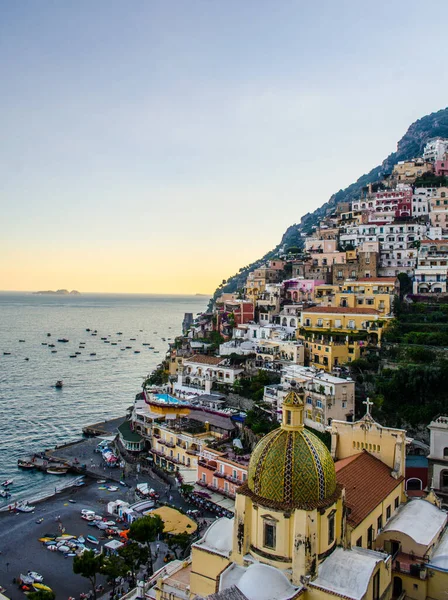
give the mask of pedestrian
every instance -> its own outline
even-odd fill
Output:
[[[157,554],[159,553],[160,545],[161,544],[157,543],[156,548]]]

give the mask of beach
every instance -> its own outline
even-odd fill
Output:
[[[106,517],[107,502],[118,499],[129,501],[134,493],[132,489],[120,486],[119,491],[113,492],[97,489],[101,486],[94,480],[89,480],[84,487],[73,487],[38,503],[33,513],[0,513],[0,584],[7,589],[5,595],[13,600],[24,600],[24,594],[12,580],[29,570],[36,571],[44,576],[44,583],[52,588],[59,600],[71,596],[78,598],[80,593],[89,591],[90,585],[87,579],[73,573],[73,558],[65,558],[60,552],[50,552],[38,539],[48,533],[58,533],[58,516],[66,533],[78,536],[93,535],[99,539],[101,545],[110,540],[102,537],[102,532],[96,528],[88,526],[86,521],[80,518],[81,509],[88,509]],[[163,495],[166,491],[166,486],[158,481],[144,478]],[[155,568],[163,565],[163,557],[160,553]],[[178,491],[171,491],[174,502],[179,499]],[[99,577],[98,582],[106,586],[105,578]],[[43,517],[43,522],[37,525],[36,521]],[[166,549],[165,545],[161,543],[161,550]],[[72,504],[69,499],[77,501]],[[114,520],[113,516],[109,515],[110,519]]]

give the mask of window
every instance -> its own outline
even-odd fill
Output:
[[[356,542],[356,546],[358,547],[362,547],[362,535]]]
[[[242,477],[243,482],[246,481],[247,475],[248,474],[244,473],[243,472]]]
[[[444,458],[448,458],[448,447],[445,447],[443,451],[443,456]]]
[[[264,527],[264,546],[268,548],[275,549],[276,541],[276,531],[275,524],[267,522],[265,522]]]
[[[202,473],[202,478],[201,476],[202,482],[204,482],[205,484],[206,480],[206,474],[204,473]]]
[[[373,582],[373,600],[379,600],[380,596],[380,571],[376,571],[378,572],[374,575]]]
[[[394,503],[394,508],[397,509],[399,505],[399,497],[396,497]]]
[[[373,526],[370,526],[367,531],[367,547],[370,549],[372,549],[373,544],[374,534]]]
[[[378,533],[382,528],[382,515],[380,515],[377,520],[377,527]]]
[[[232,474],[233,478],[237,479],[235,478],[237,478],[237,473],[236,469],[233,469],[233,476]]]
[[[386,510],[386,519],[388,520],[390,518],[391,514],[391,505],[389,505]]]
[[[312,399],[309,395],[307,398],[307,404],[313,405],[312,404]]]
[[[291,425],[291,412],[292,411],[288,410],[286,412],[286,423],[287,425]]]
[[[328,517],[328,545],[330,545],[334,542],[335,536],[335,514],[333,511]]]
[[[317,400],[316,402],[316,406],[319,408],[323,408],[323,405],[321,400]]]
[[[355,321],[353,320],[349,320],[348,323],[348,328],[351,329],[355,329]]]

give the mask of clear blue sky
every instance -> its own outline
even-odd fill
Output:
[[[1,200],[0,289],[77,288],[83,291],[162,292],[211,292],[217,283],[276,245],[286,227],[327,200],[332,193],[354,181],[389,154],[412,121],[447,105],[448,81],[445,75],[447,3],[339,1],[306,2],[283,0],[144,0],[120,1],[0,0],[0,196]]]

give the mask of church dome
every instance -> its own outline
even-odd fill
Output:
[[[248,487],[261,503],[265,500],[269,505],[278,504],[285,507],[306,509],[324,505],[336,492],[336,479],[334,463],[328,450],[322,441],[303,426],[303,394],[299,394],[293,387],[283,402],[283,421],[282,426],[263,437],[253,451],[248,470]]]

